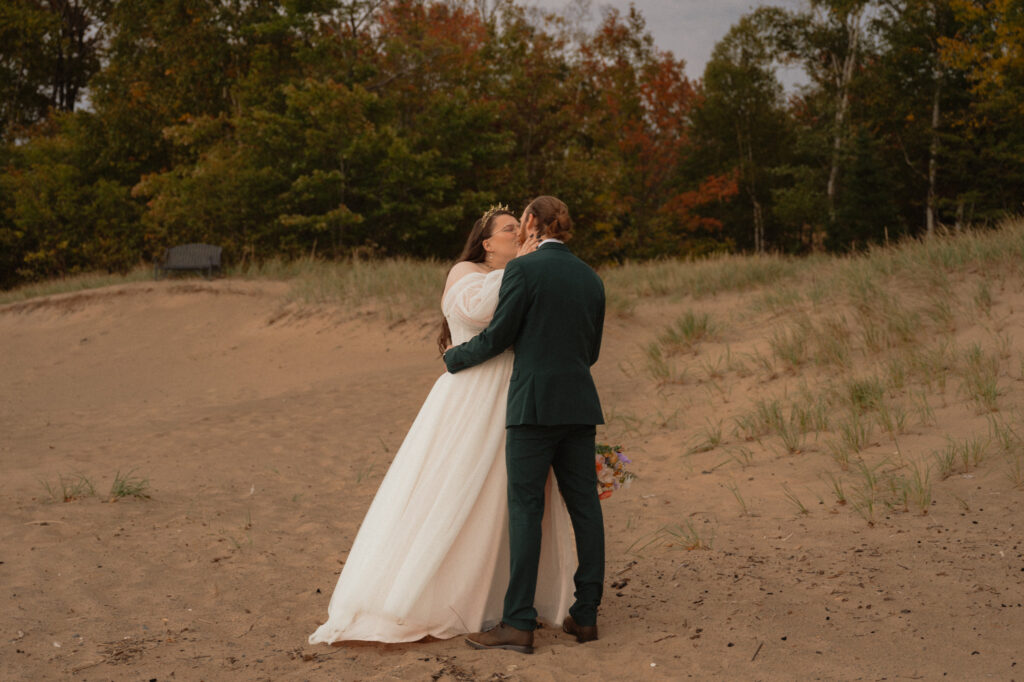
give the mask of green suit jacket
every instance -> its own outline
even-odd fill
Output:
[[[510,261],[504,271],[496,310],[489,326],[469,341],[446,351],[444,358],[449,372],[454,373],[479,364],[514,346],[515,356],[508,397],[506,426],[528,425],[603,424],[603,415],[590,367],[598,360],[605,310],[604,286],[596,272],[569,251],[565,245],[552,242],[539,247],[535,252]]]

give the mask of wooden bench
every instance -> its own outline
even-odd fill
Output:
[[[199,271],[207,278],[211,278],[215,271],[220,271],[222,247],[205,244],[187,244],[172,247],[165,250],[162,260],[155,265],[155,279],[159,280],[170,271]]]

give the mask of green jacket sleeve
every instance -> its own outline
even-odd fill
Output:
[[[605,297],[602,284],[600,307],[596,322],[596,332],[590,354],[590,365],[593,366],[598,361],[600,349],[602,341],[605,312],[606,306]]]
[[[474,338],[447,351],[444,358],[448,371],[454,373],[477,365],[499,354],[513,345],[527,308],[527,292],[523,274],[521,268],[517,267],[515,261],[511,261],[506,267],[503,275],[496,309],[490,324]]]

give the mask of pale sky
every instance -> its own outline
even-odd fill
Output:
[[[806,0],[769,0],[761,3],[748,0],[634,0],[634,4],[646,20],[648,28],[659,48],[669,50],[685,61],[685,73],[690,79],[700,78],[715,45],[741,17],[757,6],[767,5],[799,10],[807,6]],[[624,13],[628,12],[630,0],[593,0],[591,11],[594,23],[601,17],[601,7],[612,6]],[[803,82],[802,72],[795,70],[779,70],[778,76],[788,90],[794,83]],[[571,4],[573,0],[533,0],[533,3],[544,9],[559,11]]]

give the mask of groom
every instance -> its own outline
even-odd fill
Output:
[[[596,616],[602,593],[604,573],[604,537],[595,466],[595,426],[604,420],[590,368],[598,359],[605,308],[604,286],[596,273],[565,246],[573,227],[566,204],[552,196],[536,198],[523,213],[521,230],[535,233],[542,240],[536,251],[510,261],[504,271],[497,307],[490,325],[470,341],[448,350],[443,357],[451,374],[472,367],[514,346],[515,356],[507,401],[506,442],[510,544],[510,580],[505,597],[502,622],[490,630],[468,636],[467,643],[477,649],[505,649],[532,654],[537,613],[534,604],[540,551],[545,483],[552,468],[570,515],[576,539],[578,566],[574,576],[575,600],[562,626],[581,643],[597,639]]]

